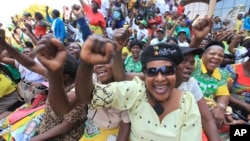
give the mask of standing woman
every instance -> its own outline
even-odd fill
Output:
[[[82,6],[86,16],[86,18],[89,24],[91,31],[95,34],[99,34],[106,35],[106,22],[103,15],[98,10],[101,6],[101,0],[92,0],[91,3],[91,7],[87,4],[83,1],[85,0],[79,0]]]
[[[51,23],[51,29],[53,33],[53,35],[63,43],[67,36],[66,33],[65,25],[61,18],[60,17],[60,12],[56,9],[52,10],[52,19],[49,15],[48,11],[49,7],[47,5],[46,8],[46,18],[49,23]]]
[[[34,17],[36,21],[34,31],[35,36],[39,39],[44,35],[47,33],[47,27],[51,26],[50,25],[44,21],[44,19],[43,15],[39,12],[35,12]]]

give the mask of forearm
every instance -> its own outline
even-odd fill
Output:
[[[124,123],[122,120],[120,123],[119,133],[118,131],[117,141],[128,141],[129,140],[130,130],[130,123]]]
[[[0,62],[5,63],[3,64],[7,64],[13,67],[15,67],[15,60],[11,58],[4,57]]]
[[[31,39],[34,44],[37,45],[38,44],[38,40],[33,33],[34,32],[27,34]],[[31,32],[31,31],[30,30],[30,32]]]
[[[250,105],[249,104],[244,102],[240,100],[235,98],[232,96],[230,96],[230,105],[237,107],[248,112],[250,112],[250,109],[246,108],[249,107],[250,107]],[[246,105],[248,104],[249,106]]]
[[[94,88],[93,82],[92,81],[93,65],[90,65],[85,62],[82,59],[79,64],[76,77],[75,86],[76,94],[78,98],[81,103],[89,104],[91,102],[92,98],[92,91]]]
[[[85,42],[87,40],[88,36],[90,36],[92,34],[90,29],[84,17],[81,17],[77,18],[77,21],[80,26],[80,31],[82,34],[82,38]]]
[[[35,136],[35,139],[38,140],[49,140],[57,137],[58,136],[62,135],[70,131],[73,127],[73,123],[69,123],[69,122],[64,120],[62,123],[53,127],[46,132],[37,136]]]
[[[203,39],[204,38],[200,38],[192,37],[191,41],[190,42],[190,47],[197,48],[199,48],[200,45]]]
[[[112,71],[113,69],[112,73],[113,71],[113,76],[116,82],[117,81],[124,81],[126,77],[126,74],[123,66],[123,62],[122,55],[121,51],[117,52],[116,52],[114,57],[113,58]]]
[[[5,48],[8,52],[9,53],[13,55],[13,56],[19,63],[28,68],[35,65],[35,61],[29,57],[24,55],[24,54],[21,53],[10,45],[8,44],[7,43],[4,47],[4,50]]]
[[[224,95],[226,96],[221,96],[217,97],[216,101],[218,106],[218,104],[220,104],[225,105],[223,106],[227,107],[229,103],[229,100],[230,96],[228,96]]]
[[[48,98],[50,105],[55,113],[58,115],[63,115],[67,113],[72,109],[74,108],[70,106],[67,96],[65,92],[64,84],[63,75],[62,73],[52,73],[48,72],[47,77],[48,75],[49,87],[49,91]]]
[[[83,8],[85,4],[84,0],[79,0],[80,3]]]
[[[200,114],[201,112],[202,125],[207,137],[208,137],[209,141],[220,141],[217,131],[217,127],[215,123],[215,121],[210,111],[209,110],[207,105],[203,97],[202,99],[197,102],[199,108]]]
[[[234,40],[229,44],[228,51],[234,55],[236,53],[236,49],[235,48],[237,45],[236,41]]]

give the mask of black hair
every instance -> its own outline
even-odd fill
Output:
[[[67,74],[73,79],[75,79],[78,66],[78,62],[75,57],[74,58],[71,54],[67,53],[66,62],[65,60],[63,74]]]
[[[60,14],[59,10],[55,9],[51,12],[53,13],[55,17],[59,17],[60,15]]]
[[[177,44],[178,44],[178,39],[177,41],[176,37],[171,36],[169,37],[168,37],[166,42],[168,43],[168,42],[172,40],[173,41]]]
[[[249,49],[250,47],[250,39],[245,39],[247,40],[244,40],[242,44],[245,48]]]
[[[38,20],[43,20],[44,19],[43,15],[39,12],[35,12],[34,15],[34,17]]]
[[[143,44],[140,40],[132,40],[130,43],[130,45],[128,49],[129,49],[130,52],[131,50],[131,49],[134,45],[138,45],[142,50]]]
[[[26,41],[24,42],[25,46],[25,47],[33,49],[34,47],[33,43],[28,41]]]
[[[209,42],[205,48],[204,50],[206,50],[212,46],[216,45],[221,47],[221,48],[225,49],[225,46],[222,42],[214,40],[214,41]]]

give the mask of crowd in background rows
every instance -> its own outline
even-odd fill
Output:
[[[250,75],[250,12],[238,13],[237,18],[229,21],[222,21],[219,16],[210,17],[206,16],[202,17],[198,15],[190,20],[188,14],[193,11],[185,11],[185,1],[178,3],[173,0],[130,0],[126,1],[120,0],[92,0],[90,5],[83,0],[79,0],[80,5],[64,6],[62,15],[58,9],[54,9],[49,13],[50,6],[43,7],[46,13],[45,17],[38,11],[34,13],[23,13],[23,17],[11,17],[12,23],[5,30],[1,30],[0,47],[1,52],[0,59],[0,114],[1,119],[6,119],[18,109],[23,106],[27,108],[36,108],[44,104],[45,113],[35,135],[31,136],[16,135],[16,140],[22,140],[17,137],[27,140],[46,140],[50,139],[59,140],[104,140],[108,138],[115,140],[144,140],[154,139],[149,135],[158,135],[160,140],[165,131],[168,138],[172,132],[176,136],[169,138],[175,140],[185,140],[188,135],[195,132],[193,139],[195,140],[202,136],[202,140],[216,141],[229,139],[229,125],[242,124],[249,124],[250,118],[250,87],[249,83]],[[97,83],[107,84],[127,80],[138,81],[137,87],[143,85],[139,78],[147,83],[149,78],[159,79],[163,76],[175,75],[176,82],[170,78],[171,87],[190,91],[195,97],[191,98],[185,94],[184,105],[191,109],[188,117],[180,121],[168,117],[165,122],[159,111],[163,106],[166,110],[168,105],[159,104],[156,96],[148,94],[149,102],[159,117],[165,125],[159,130],[147,135],[147,130],[139,128],[139,123],[135,124],[141,116],[148,116],[150,112],[146,114],[142,113],[140,117],[134,116],[138,108],[121,107],[136,104],[140,107],[138,103],[133,101],[127,105],[118,105],[124,102],[125,98],[120,101],[115,99],[108,101],[113,96],[105,96],[110,90],[109,84],[106,90],[104,86],[96,84],[92,106],[86,106],[91,101],[82,100],[76,92],[82,93],[77,88],[75,93],[75,79],[79,76],[84,82],[84,77],[76,73],[78,68],[84,69],[78,65],[85,61],[94,66],[92,80]],[[83,47],[94,54],[89,48],[103,45],[110,42],[117,45],[116,54],[111,63],[105,64],[94,63],[83,57]],[[21,84],[34,84],[49,81],[49,94],[35,95],[30,91],[24,88]],[[46,64],[42,57],[53,58],[58,55],[61,45],[67,52],[66,62]],[[170,60],[174,67],[146,68],[153,60]],[[63,77],[59,77],[51,72],[56,72],[52,66],[56,68],[59,63],[63,63]],[[197,109],[189,105],[193,99],[197,102],[200,115],[196,115]],[[146,123],[151,131],[158,124],[150,125],[152,118],[148,118]],[[155,86],[158,92],[164,91],[164,86]],[[121,88],[120,93],[128,91],[129,87],[125,84],[124,89]],[[60,94],[52,94],[59,93],[67,95],[66,100],[60,98]],[[174,126],[164,130],[168,124]],[[186,128],[184,123],[188,123],[191,127]],[[115,100],[117,105],[108,103]],[[61,79],[64,87],[59,87]],[[133,99],[141,99],[140,94]],[[177,113],[186,116],[181,110]],[[104,100],[98,104],[94,102],[100,100]],[[95,107],[106,107],[102,109],[94,108]],[[99,49],[93,49],[98,54]],[[195,123],[199,121],[202,127]],[[51,38],[58,38],[57,42]],[[139,130],[146,131],[140,134]],[[176,110],[173,103],[172,109]],[[190,114],[194,114],[193,120]],[[88,79],[86,75],[86,84]]]

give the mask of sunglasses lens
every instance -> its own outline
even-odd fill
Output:
[[[158,72],[157,68],[150,68],[148,69],[147,70],[147,75],[151,77],[154,76],[155,76],[159,73]]]
[[[146,73],[149,77],[153,77],[158,75],[159,72],[161,72],[161,74],[166,76],[173,75],[175,72],[175,67],[171,66],[161,66],[163,67],[155,68],[150,68],[146,69]]]
[[[173,66],[163,66],[165,67],[161,67],[161,73],[164,75],[168,76],[169,75],[173,75],[175,72],[175,70]]]

